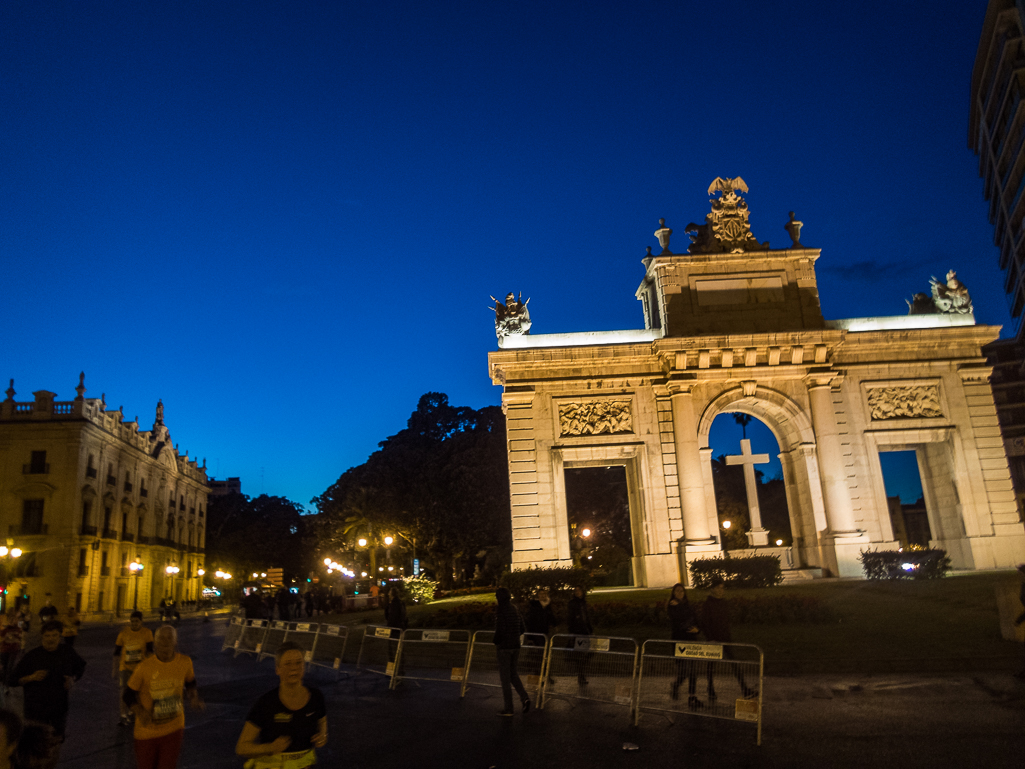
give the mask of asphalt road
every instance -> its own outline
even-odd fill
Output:
[[[407,683],[390,692],[383,677],[349,670],[339,683],[326,670],[309,673],[306,681],[323,689],[329,708],[330,742],[320,753],[321,766],[350,769],[459,767],[497,769],[557,767],[561,769],[632,766],[769,767],[1015,767],[1025,766],[1025,684],[1005,674],[930,676],[808,676],[764,679],[764,739],[758,748],[751,724],[681,715],[672,723],[663,716],[644,715],[634,728],[623,707],[553,701],[545,709],[505,720],[495,716],[502,704],[497,690],[471,690],[463,700],[455,683]],[[211,622],[185,621],[180,628],[180,650],[192,656],[206,708],[202,713],[188,712],[181,767],[216,769],[242,766],[232,751],[251,702],[276,684],[272,663],[219,651],[226,623],[223,618]],[[73,691],[67,741],[63,748],[61,767],[114,769],[134,767],[130,730],[117,726],[117,695],[109,664],[117,628],[90,627],[83,630],[77,647],[88,662],[87,674]],[[19,690],[13,690],[8,706],[20,707]]]

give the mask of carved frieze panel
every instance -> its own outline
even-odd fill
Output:
[[[934,418],[943,416],[940,400],[938,386],[934,384],[915,384],[913,385],[896,385],[870,388],[867,393],[868,403],[872,420],[883,420],[899,418]]]
[[[560,403],[558,407],[560,436],[571,436],[628,433],[633,433],[631,405],[629,400],[599,400],[592,401]]]

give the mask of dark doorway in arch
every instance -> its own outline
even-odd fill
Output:
[[[913,545],[928,547],[932,536],[931,528],[924,498],[921,474],[916,450],[896,450],[894,451],[880,451],[879,456],[887,498],[887,503],[894,536],[904,548]]]
[[[592,572],[597,586],[620,586],[633,584],[631,559],[634,553],[631,529],[631,520],[626,470],[623,466],[572,468],[565,470],[566,503],[570,542],[574,563]]]

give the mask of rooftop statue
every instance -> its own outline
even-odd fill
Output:
[[[510,292],[507,296],[504,304],[493,296],[490,297],[495,303],[493,309],[495,313],[495,323],[496,335],[500,339],[510,336],[527,335],[531,326],[531,321],[527,305],[530,299],[525,302],[522,301],[522,291],[517,299],[514,293]]]
[[[746,202],[737,192],[748,193],[748,188],[742,177],[726,178],[717,177],[708,188],[708,194],[720,193],[720,197],[710,199],[712,210],[706,217],[706,224],[689,223],[684,231],[691,235],[691,242],[688,253],[737,253],[768,250],[769,242],[759,243],[751,233],[748,219],[750,213]]]
[[[931,290],[931,296],[923,293],[914,294],[911,301],[907,302],[909,306],[909,315],[930,314],[973,314],[972,302],[966,286],[958,279],[954,270],[950,270],[947,274],[945,283],[938,280],[933,276],[930,280]]]

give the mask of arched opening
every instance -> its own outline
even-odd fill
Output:
[[[565,470],[566,502],[571,554],[575,565],[590,570],[599,586],[633,585],[631,560],[634,555],[630,516],[630,508],[626,468],[621,466],[569,468]]]

